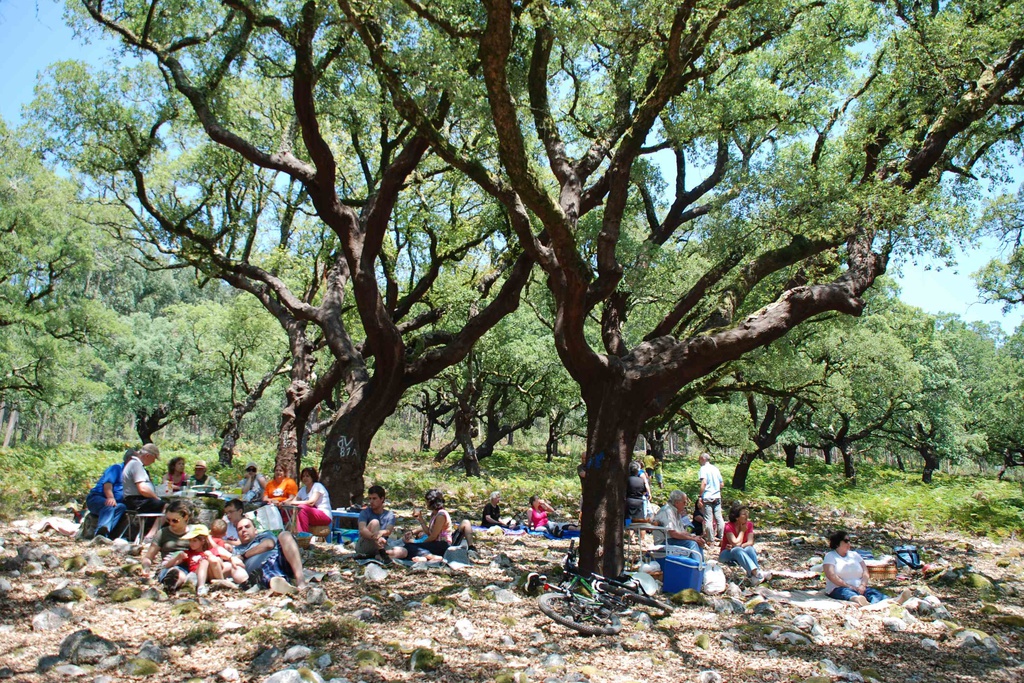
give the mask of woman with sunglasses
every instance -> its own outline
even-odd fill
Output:
[[[246,466],[244,477],[239,483],[243,501],[248,502],[253,502],[259,500],[263,495],[268,482],[264,475],[259,473],[257,463],[253,462],[249,462]]]
[[[854,602],[862,607],[882,601],[889,597],[880,591],[869,586],[869,574],[867,566],[860,554],[852,549],[850,536],[846,531],[840,530],[828,537],[831,551],[826,554],[823,562],[826,581],[826,594],[833,599]],[[906,589],[895,602],[901,603],[910,597],[910,591]]]
[[[187,577],[187,568],[175,562],[182,556],[178,554],[189,551],[189,540],[185,538],[188,528],[188,523],[192,513],[189,503],[181,499],[175,499],[166,506],[164,512],[164,524],[155,535],[147,549],[141,562],[143,567],[147,569],[151,568],[158,552],[161,556],[162,566],[156,577],[170,592],[182,587]]]

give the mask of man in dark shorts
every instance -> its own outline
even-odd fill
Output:
[[[253,521],[244,517],[236,524],[240,543],[232,552],[243,559],[252,584],[267,588],[277,593],[290,594],[305,590],[307,586],[304,576],[298,545],[291,533],[283,530],[276,539],[270,531],[257,534]],[[288,579],[294,579],[295,585],[291,585]]]

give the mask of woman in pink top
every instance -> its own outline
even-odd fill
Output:
[[[770,578],[770,573],[761,572],[759,565],[756,551],[754,547],[755,538],[753,524],[749,520],[749,510],[747,506],[737,502],[731,508],[729,514],[729,522],[725,524],[720,549],[719,561],[724,564],[731,564],[739,566],[745,570],[752,585],[756,585]]]
[[[530,501],[530,508],[528,512],[527,527],[533,530],[543,531],[547,529],[548,523],[548,513],[554,513],[554,509],[545,501],[537,496],[531,496]]]

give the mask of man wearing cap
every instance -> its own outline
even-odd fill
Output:
[[[264,476],[258,472],[258,467],[256,462],[250,462],[246,465],[244,478],[239,482],[239,487],[241,488],[242,498],[245,502],[252,502],[260,500],[262,497],[268,482]]]
[[[207,473],[207,465],[204,460],[200,460],[195,463],[193,476],[189,478],[188,485],[190,487],[202,486],[217,489],[222,485],[213,477]]]
[[[146,468],[154,463],[158,459],[160,452],[157,446],[152,443],[147,443],[141,447],[125,465],[122,474],[122,483],[125,509],[141,513],[159,513],[163,512],[165,504],[156,492]],[[150,541],[160,525],[162,520],[158,520],[144,538]]]

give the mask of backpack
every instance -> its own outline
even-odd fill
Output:
[[[923,565],[919,557],[916,546],[910,545],[901,545],[893,548],[896,558],[897,567],[905,566],[916,570],[921,569]]]

